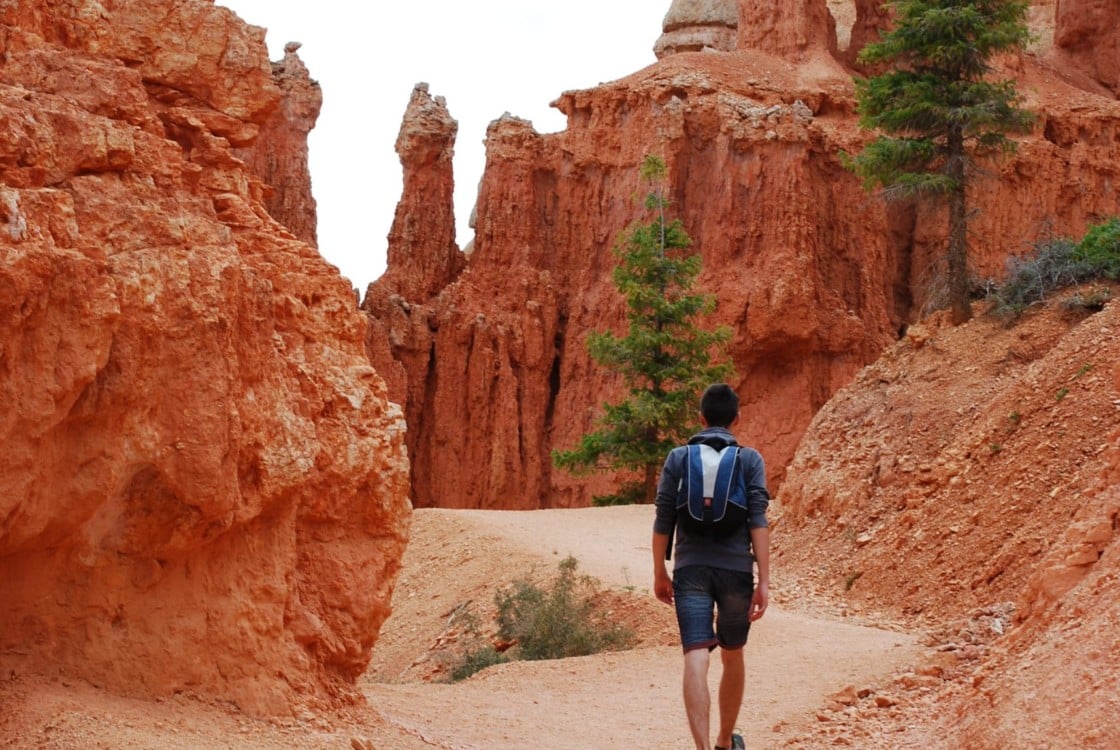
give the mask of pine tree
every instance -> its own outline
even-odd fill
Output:
[[[978,157],[1014,150],[1015,144],[1004,134],[1028,131],[1035,117],[1017,106],[1020,98],[1012,81],[990,82],[984,79],[992,70],[990,60],[998,53],[1021,49],[1030,39],[1025,20],[1029,3],[1022,0],[901,0],[892,3],[896,23],[879,41],[862,49],[861,62],[893,66],[883,74],[856,81],[861,127],[886,131],[849,162],[868,188],[878,185],[887,188],[886,197],[923,195],[944,198],[948,204],[947,278],[953,322],[959,325],[971,318],[967,240],[968,190]]]
[[[722,355],[731,332],[726,326],[707,331],[699,326],[699,319],[715,310],[714,296],[694,292],[695,281],[701,269],[701,256],[687,252],[692,242],[679,219],[668,222],[665,215],[670,203],[664,194],[666,167],[661,159],[647,155],[641,169],[641,178],[651,186],[644,206],[654,215],[650,222],[633,226],[613,249],[620,262],[613,273],[613,282],[627,302],[628,333],[620,337],[608,331],[593,332],[588,339],[588,351],[593,360],[620,376],[629,386],[628,397],[618,403],[604,404],[599,429],[582,437],[577,448],[552,452],[555,466],[581,476],[595,471],[630,470],[642,478],[624,483],[616,494],[594,498],[597,505],[653,501],[659,470],[669,449],[686,441],[697,427],[696,406],[702,389],[731,375],[731,364],[712,364],[713,349]]]

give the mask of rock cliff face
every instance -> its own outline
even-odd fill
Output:
[[[1107,748],[1114,744],[1120,672],[1118,589],[1120,574],[1120,311],[1115,299],[1092,316],[1065,309],[1072,289],[1014,323],[982,318],[957,328],[931,326],[892,346],[816,415],[799,447],[778,499],[780,535],[775,562],[844,602],[850,612],[895,611],[914,624],[930,619],[944,624],[930,702],[938,705],[935,735],[949,747],[1008,748],[1024,738],[1043,738],[1059,747]],[[961,624],[969,621],[989,623],[974,632]]]
[[[765,52],[793,61],[803,62],[809,52],[828,50],[835,45],[835,26],[825,0],[812,0],[808,2],[792,3],[775,0],[739,0],[738,49]]]
[[[286,227],[300,240],[311,245],[317,245],[317,222],[316,203],[311,191],[307,138],[317,119],[322,106],[322,92],[297,54],[299,43],[288,43],[283,60],[272,64],[273,80],[283,93],[279,105],[260,126],[260,135],[250,147],[233,151],[265,185],[264,202],[269,214]]]
[[[1114,2],[1102,2],[1098,0],[1057,0],[1056,5],[1056,31],[1054,38],[1056,45],[1065,53],[1075,66],[1115,95],[1120,93],[1120,39],[1115,32],[1120,22],[1120,7]]]
[[[364,353],[365,318],[355,311],[349,283],[265,209],[270,198],[289,193],[282,178],[266,185],[240,158],[295,107],[269,68],[262,32],[209,2],[134,2],[95,4],[26,0],[0,7],[0,503],[0,658],[5,674],[30,670],[66,674],[130,696],[164,696],[183,691],[235,702],[252,713],[291,712],[295,700],[334,701],[363,668],[382,622],[407,534],[409,508],[402,419]],[[287,142],[296,152],[307,147],[294,136]]]
[[[703,285],[720,299],[715,321],[735,328],[732,352],[745,405],[742,436],[763,450],[775,485],[813,413],[922,313],[943,242],[945,217],[937,208],[883,204],[842,168],[838,153],[858,149],[867,134],[858,130],[849,63],[883,18],[878,2],[757,3],[739,2],[737,51],[669,54],[646,70],[592,90],[565,93],[555,104],[569,117],[566,131],[545,136],[509,116],[493,123],[487,137],[487,163],[477,204],[473,248],[461,274],[448,273],[447,242],[431,241],[427,263],[412,256],[421,246],[409,239],[409,268],[432,268],[425,280],[401,280],[391,244],[389,272],[371,286],[364,305],[376,327],[368,346],[378,371],[395,371],[390,397],[406,407],[417,505],[523,508],[585,504],[614,477],[576,482],[551,470],[549,450],[571,445],[593,425],[602,403],[619,395],[624,385],[596,371],[584,348],[588,331],[623,325],[620,300],[610,281],[612,241],[639,216],[637,168],[645,154],[660,154],[669,165],[675,206],[704,261]],[[1120,211],[1114,184],[1120,108],[1101,86],[1067,64],[1069,54],[1087,62],[1106,57],[1108,41],[1089,35],[1084,49],[1053,48],[1004,63],[1041,121],[1014,157],[994,166],[999,177],[978,184],[971,238],[973,262],[979,277],[999,277],[1006,259],[1043,235],[1080,232],[1088,221]],[[432,179],[449,180],[447,167],[402,153],[407,185],[397,214],[398,226],[427,223],[426,235],[444,237],[451,210],[443,191],[432,201],[419,188]],[[1033,16],[1043,32],[1066,41],[1073,20],[1044,2]],[[848,45],[841,51],[833,17],[845,18]]]

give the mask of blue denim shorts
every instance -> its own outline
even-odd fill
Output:
[[[681,567],[673,572],[674,603],[684,652],[704,647],[711,651],[717,646],[729,649],[741,648],[746,644],[750,628],[750,610],[754,587],[753,573],[697,565]]]

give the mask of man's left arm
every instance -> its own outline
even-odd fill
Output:
[[[755,560],[758,567],[758,579],[756,583],[750,609],[750,619],[752,623],[761,618],[767,610],[769,598],[770,571],[769,564],[769,527],[759,527],[750,529],[751,542]]]
[[[765,613],[768,606],[770,578],[769,549],[769,530],[766,515],[770,499],[766,484],[765,466],[762,456],[753,450],[745,470],[748,488],[748,510],[751,542],[754,558],[758,568],[758,576],[751,604],[750,617],[752,622],[761,618]]]

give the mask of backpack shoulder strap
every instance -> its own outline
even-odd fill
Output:
[[[678,497],[678,507],[684,505],[691,508],[698,503],[702,505],[704,494],[704,476],[701,443],[691,443],[686,446],[686,451],[681,489],[683,497]]]
[[[717,471],[713,497],[725,501],[730,499],[737,485],[745,483],[739,464],[739,456],[740,448],[736,445],[728,445],[722,453]]]
[[[733,436],[711,435],[698,434],[689,439],[688,445],[707,445],[720,452],[724,447],[731,445],[736,447],[738,444]]]

